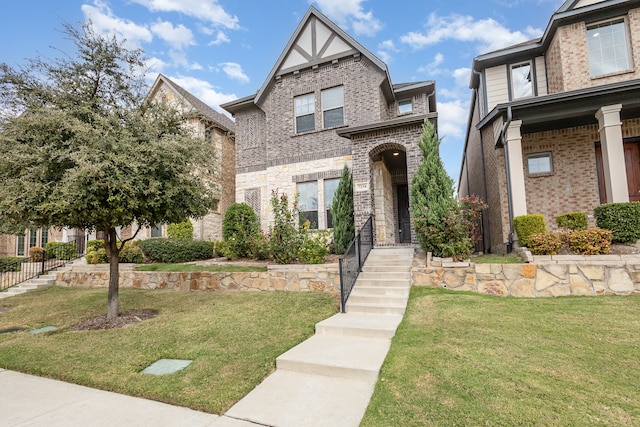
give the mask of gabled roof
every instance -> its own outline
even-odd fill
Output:
[[[548,48],[558,27],[585,20],[603,20],[613,18],[630,9],[640,6],[640,0],[606,0],[602,1],[586,0],[567,0],[552,16],[541,38],[522,43],[474,57],[472,69],[476,71],[510,62],[515,62],[544,54]],[[470,86],[474,88],[479,86],[479,76],[472,72]]]
[[[260,104],[263,97],[275,80],[277,76],[308,68],[350,55],[363,55],[384,72],[387,78],[387,94],[393,97],[387,65],[311,5],[304,16],[263,84],[255,96],[255,104]],[[228,102],[225,106],[232,106]]]
[[[149,91],[150,96],[160,89],[162,84],[166,85],[168,87],[185,102],[191,106],[198,114],[211,121],[223,130],[233,133],[235,133],[235,123],[225,115],[216,111],[176,83],[163,74],[159,74],[156,80]]]

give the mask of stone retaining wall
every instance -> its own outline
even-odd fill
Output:
[[[272,291],[276,290],[287,291],[316,291],[339,292],[340,283],[338,264],[324,264],[322,265],[303,265],[269,266],[267,272],[152,272],[128,270],[120,271],[120,287],[128,287],[144,289],[169,289],[181,291],[200,290],[211,290]],[[107,269],[96,268],[94,265],[85,267],[76,267],[68,271],[58,272],[56,284],[62,286],[95,287],[108,287],[109,274]]]
[[[413,286],[435,286],[499,296],[530,297],[549,297],[577,295],[640,295],[640,256],[606,256],[578,257],[560,256],[536,258],[534,264],[471,264],[465,267],[448,267],[435,266],[422,254],[417,254],[412,269]]]

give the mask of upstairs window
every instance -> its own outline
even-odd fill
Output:
[[[410,99],[406,100],[402,100],[398,102],[398,114],[402,115],[403,114],[407,114],[412,112],[412,101],[413,100]]]
[[[532,75],[531,62],[527,62],[511,66],[511,79],[512,99],[516,99],[521,98],[533,96]]]
[[[323,128],[329,128],[344,125],[344,101],[343,86],[339,86],[327,90],[323,90],[321,94],[322,98],[323,120]]]
[[[296,133],[300,133],[309,132],[315,130],[315,94],[311,93],[306,95],[298,96],[294,98],[294,102],[296,123]]]
[[[630,63],[626,29],[624,19],[602,23],[587,27],[587,38],[589,54],[590,72],[591,76],[597,76],[627,70],[631,68]]]

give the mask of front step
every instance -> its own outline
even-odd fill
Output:
[[[317,334],[283,354],[276,359],[277,369],[316,375],[335,377],[375,382],[382,364],[390,346],[390,340],[328,334]]]
[[[349,313],[381,314],[392,314],[403,315],[405,311],[406,307],[405,305],[398,305],[376,304],[366,304],[364,303],[352,304],[348,301],[346,305],[346,311]]]
[[[387,280],[383,279],[378,279],[364,278],[358,277],[354,289],[361,286],[368,287],[394,287],[409,288],[411,284],[411,280],[409,279]]]
[[[390,280],[396,280],[400,279],[411,280],[411,273],[406,269],[395,271],[389,271],[388,269],[383,272],[372,272],[363,270],[358,277],[360,279],[367,279]]]
[[[408,297],[410,292],[409,288],[402,287],[398,286],[393,287],[387,286],[359,286],[353,289],[350,296],[360,295],[377,296]]]
[[[369,338],[374,338],[391,339],[394,335],[398,325],[402,320],[402,316],[396,315],[385,315],[354,313],[341,313],[335,315],[316,324],[316,334],[328,334]]]
[[[52,274],[45,274],[22,283],[7,289],[5,292],[0,293],[0,298],[6,298],[12,296],[18,295],[34,290],[51,286],[51,285],[55,284],[57,276]]]

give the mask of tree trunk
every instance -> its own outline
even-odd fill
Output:
[[[119,290],[119,253],[117,243],[116,230],[111,226],[105,233],[105,245],[109,259],[109,278],[108,301],[108,309],[107,318],[110,319],[116,318],[119,314],[119,298],[118,294]]]

